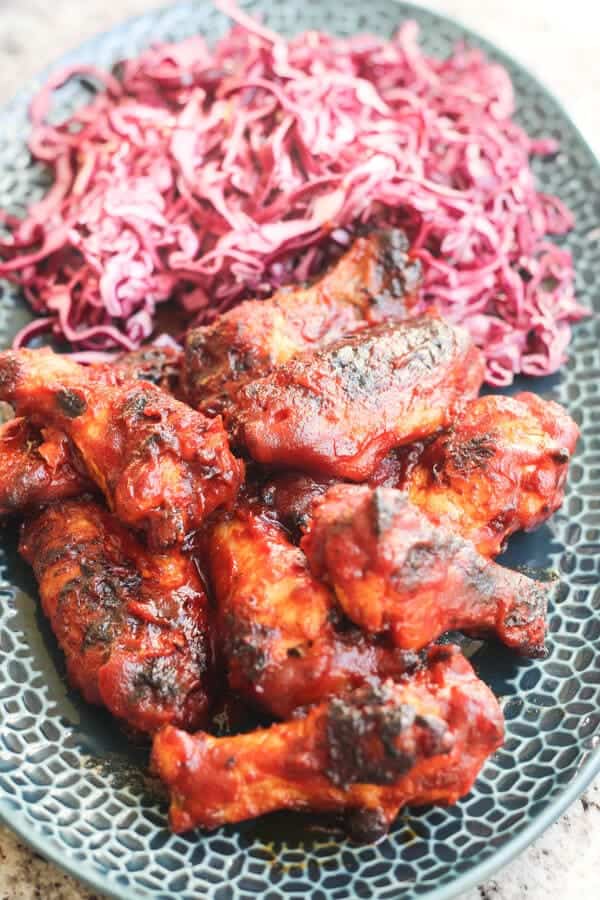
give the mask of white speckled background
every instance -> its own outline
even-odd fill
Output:
[[[429,0],[428,7],[455,16],[504,48],[535,72],[561,100],[596,151],[600,156],[600,6],[596,0]],[[462,896],[461,900],[593,900],[600,900],[600,784],[599,780],[544,836],[491,880]],[[157,4],[145,0],[0,0],[0,104],[37,70],[99,30],[105,30],[122,19],[144,11]],[[11,833],[0,827],[0,900],[101,900],[17,841]]]

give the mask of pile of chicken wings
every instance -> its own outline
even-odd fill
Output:
[[[385,832],[404,804],[452,803],[469,790],[484,761],[503,741],[503,718],[497,701],[456,646],[435,642],[451,629],[502,642],[522,655],[543,655],[550,585],[494,563],[512,532],[536,528],[559,507],[578,428],[561,407],[532,394],[478,397],[485,373],[482,355],[465,332],[432,314],[415,314],[421,273],[402,232],[394,229],[362,235],[318,282],[281,290],[268,300],[248,301],[188,335],[184,352],[152,347],[88,368],[46,349],[0,353],[0,396],[16,413],[0,431],[0,514],[22,519],[20,551],[36,573],[42,605],[65,656],[69,678],[89,702],[103,705],[131,732],[153,737],[151,765],[170,790],[172,829],[213,828],[283,808],[339,812],[353,836],[370,841]],[[215,710],[241,707],[252,707],[273,724],[257,729],[221,735],[210,734]]]

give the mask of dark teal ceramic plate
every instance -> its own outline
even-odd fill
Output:
[[[62,658],[39,611],[33,579],[16,554],[14,533],[6,532],[0,562],[0,817],[33,847],[98,890],[122,900],[178,900],[299,897],[320,900],[351,898],[448,898],[489,876],[545,829],[600,771],[600,326],[597,316],[578,327],[569,362],[557,377],[519,384],[565,403],[583,430],[563,510],[537,534],[515,538],[506,559],[509,564],[557,568],[563,584],[550,615],[549,656],[543,661],[523,661],[495,646],[482,649],[472,658],[480,673],[502,699],[507,722],[506,744],[487,764],[471,793],[456,807],[408,810],[384,841],[361,848],[314,826],[314,820],[284,816],[204,835],[171,836],[165,827],[166,807],[144,776],[145,753],[126,744],[107,715],[84,704],[64,683]],[[559,195],[577,215],[577,227],[567,240],[575,255],[580,300],[600,311],[600,167],[570,120],[547,92],[515,62],[460,26],[419,8],[386,0],[259,0],[244,7],[263,14],[269,26],[290,34],[305,28],[329,29],[344,35],[365,29],[388,36],[404,16],[418,20],[426,49],[444,55],[458,38],[479,45],[508,68],[517,88],[520,119],[530,133],[557,136],[563,149],[551,163],[539,164],[538,173],[543,189]],[[227,20],[208,3],[198,1],[149,13],[87,43],[59,64],[93,62],[106,67],[159,39],[179,39],[198,31],[214,39],[227,28]],[[0,115],[0,206],[18,212],[46,189],[45,176],[30,160],[25,147],[27,102],[36,85],[30,85]],[[0,340],[6,344],[27,315],[14,289],[5,285],[0,300]],[[88,97],[84,88],[73,84],[59,96],[61,114]]]

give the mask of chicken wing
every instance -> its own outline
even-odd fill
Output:
[[[36,424],[51,425],[64,431],[76,448],[90,475],[104,493],[111,508],[124,523],[146,532],[149,544],[154,549],[162,549],[185,540],[212,510],[233,501],[243,476],[243,464],[233,457],[220,419],[210,420],[171,397],[155,385],[145,382],[110,380],[105,373],[95,373],[68,359],[44,350],[5,351],[0,354],[0,398],[12,403],[19,415],[28,415]]]
[[[356,628],[342,634],[335,626],[335,599],[328,589],[311,576],[303,553],[292,545],[279,525],[249,507],[240,507],[232,514],[223,516],[210,533],[206,556],[217,605],[217,629],[228,670],[230,686],[275,716],[286,717],[297,707],[315,702],[344,688],[362,683],[372,676],[397,677],[416,661],[414,654],[406,654],[362,635]]]
[[[38,582],[42,605],[65,656],[70,680],[88,702],[106,706],[110,712],[135,731],[151,733],[168,723],[191,729],[205,725],[211,686],[212,652],[209,633],[207,602],[200,577],[193,560],[178,550],[152,555],[110,514],[92,500],[69,500],[48,507],[24,523],[19,550],[33,568]]]
[[[442,524],[474,542],[480,553],[490,557],[500,553],[508,537],[517,530],[530,530],[537,527],[562,505],[569,460],[574,451],[579,432],[576,424],[561,406],[530,393],[522,393],[514,397],[490,396],[480,397],[468,404],[448,431],[426,446],[418,461],[399,482],[414,503],[436,524]]]
[[[39,430],[24,418],[15,418],[0,426],[0,518],[22,512],[40,504],[78,495],[91,488],[91,483],[74,465],[66,437],[53,429]]]
[[[313,516],[307,533],[301,542],[314,575],[332,585],[342,609],[352,621],[370,632],[389,631],[395,644],[404,649],[419,649],[446,631],[456,629],[480,633],[495,632],[504,643],[527,655],[538,656],[543,654],[549,586],[498,565],[477,553],[472,543],[440,527],[433,526],[424,514],[411,504],[405,494],[394,489],[342,484],[332,487],[313,508]]]
[[[426,668],[405,683],[375,683],[313,707],[304,717],[247,734],[216,738],[202,732],[192,735],[168,726],[154,738],[151,765],[170,790],[170,827],[178,833],[199,826],[210,829],[281,809],[346,812],[348,824],[357,839],[374,840],[384,833],[405,804],[454,803],[470,789],[486,758],[501,745],[503,738],[503,717],[497,701],[487,686],[477,678],[468,662],[452,647],[432,647]]]
[[[30,420],[15,418],[0,427],[0,518],[27,510],[35,506],[95,491],[94,483],[79,469],[66,435],[55,428],[36,428]],[[89,370],[97,378],[107,380],[109,384],[130,380],[147,380],[157,384],[170,393],[175,393],[178,376],[178,353],[170,348],[148,348],[124,354],[109,365],[102,364]]]
[[[338,338],[364,322],[373,323],[404,318],[415,301],[420,278],[419,262],[409,259],[407,241],[402,231],[392,230],[357,238],[349,251],[314,285],[294,289],[284,288],[269,299],[246,301],[220,317],[210,325],[191,330],[187,337],[183,378],[187,398],[192,405],[211,415],[229,412],[236,391],[243,384],[267,373],[299,352]]]
[[[242,387],[236,395],[237,437],[255,460],[263,463],[288,466],[313,473],[358,481],[365,480],[394,446],[413,442],[450,424],[460,406],[476,396],[484,376],[483,357],[466,332],[430,315],[403,323],[378,326],[354,333],[312,354],[299,355],[267,376]]]
[[[475,398],[461,411],[449,429],[429,440],[398,448],[386,456],[368,480],[370,486],[395,487],[406,491],[411,502],[425,513],[430,520],[472,541],[481,555],[492,557],[501,552],[508,537],[516,531],[535,529],[562,505],[569,460],[574,451],[579,433],[577,425],[560,405],[529,393],[522,393],[513,397],[491,396]],[[313,503],[334,483],[332,479],[316,479],[302,472],[283,472],[268,476],[262,487],[262,496],[279,520],[295,534],[308,527]]]

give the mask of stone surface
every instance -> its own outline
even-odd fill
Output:
[[[554,0],[485,0],[429,0],[428,7],[450,14],[487,36],[528,66],[562,100],[592,146],[600,153],[600,118],[596,99],[600,93],[600,58],[597,50],[600,14],[587,0],[573,0],[568,4]],[[485,884],[465,894],[461,900],[522,900],[544,900],[548,897],[560,897],[564,900],[585,900],[600,897],[600,782],[578,801],[537,842]],[[118,4],[89,0],[85,4],[74,0],[19,0],[0,0],[0,104],[37,70],[96,31],[107,29],[124,17],[139,13],[154,5],[146,0],[121,0]],[[91,900],[98,897],[18,842],[10,832],[0,828],[0,900]]]

